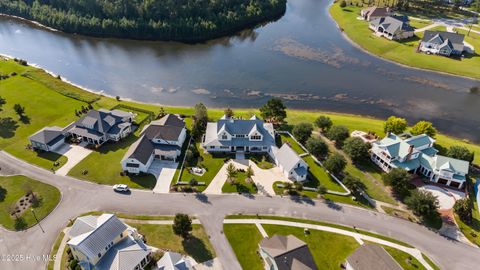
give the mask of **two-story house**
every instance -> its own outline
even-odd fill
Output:
[[[249,120],[231,118],[224,116],[217,122],[209,122],[207,125],[206,132],[203,138],[202,147],[209,152],[262,152],[272,155],[272,146],[275,146],[275,131],[272,123],[266,123],[254,115]]]
[[[122,169],[130,173],[147,173],[150,166],[155,159],[166,161],[177,162],[178,157],[180,156],[182,147],[186,138],[187,133],[184,121],[176,115],[169,114],[157,121],[153,121],[142,131],[140,139],[131,145],[121,161]]]
[[[100,145],[108,141],[117,141],[129,135],[132,131],[132,122],[134,117],[133,113],[117,110],[108,111],[110,110],[99,109],[101,110],[89,110],[86,115],[82,117],[71,125],[66,128],[66,133],[76,138],[89,143],[89,144]]]
[[[146,246],[141,235],[133,228],[120,221],[115,215],[109,214],[103,214],[99,216],[85,216],[77,218],[68,233],[69,240],[66,244],[70,247],[73,257],[76,259],[83,270],[88,270],[92,269],[99,270],[143,270],[150,260],[151,249]]]
[[[387,173],[393,168],[401,168],[406,170],[411,173],[415,173],[423,175],[431,181],[460,189],[464,187],[469,168],[469,163],[465,161],[443,156],[436,154],[439,152],[434,147],[435,140],[425,134],[414,136],[408,134],[396,135],[390,132],[386,137],[379,141],[372,144],[371,153],[371,160]]]
[[[403,21],[399,18],[392,16],[388,16],[386,17],[377,18],[369,22],[369,28],[376,33],[376,35],[384,37],[391,40],[400,40],[412,37],[414,36],[414,28],[409,25],[407,21]]]

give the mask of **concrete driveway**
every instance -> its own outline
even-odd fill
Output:
[[[458,193],[454,195],[450,190],[441,187],[430,185],[426,185],[421,187],[418,189],[425,190],[430,192],[435,196],[436,196],[439,202],[440,206],[440,210],[445,210],[452,209],[454,205],[456,200],[462,198],[462,196]]]
[[[157,181],[155,186],[153,190],[156,193],[169,193],[170,189],[170,185],[175,173],[179,163],[168,161],[154,160],[149,168],[148,172],[155,176]]]
[[[55,154],[56,153],[66,156],[68,159],[67,163],[61,167],[61,168],[56,171],[56,174],[64,176],[68,174],[68,172],[85,158],[91,153],[92,153],[92,150],[85,148],[86,144],[87,143],[83,143],[78,145],[65,144],[62,146],[57,150],[55,150]]]

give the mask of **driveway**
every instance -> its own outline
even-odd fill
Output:
[[[169,193],[170,189],[170,185],[175,173],[179,163],[174,162],[157,160],[154,160],[149,168],[148,172],[155,176],[157,181],[155,186],[153,190],[156,193]]]
[[[430,192],[435,196],[436,196],[439,201],[440,206],[440,210],[445,210],[452,209],[454,205],[456,200],[462,198],[461,193],[456,193],[455,195],[448,189],[436,186],[430,185],[426,185],[421,187],[418,189],[425,190]]]
[[[61,146],[58,150],[55,150],[56,153],[66,156],[68,159],[67,163],[61,167],[61,168],[56,171],[56,174],[64,176],[68,174],[68,172],[85,158],[92,152],[92,150],[85,148],[86,144],[87,143],[82,143],[78,145],[63,144],[65,145]]]

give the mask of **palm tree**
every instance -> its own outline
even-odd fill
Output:
[[[237,171],[233,163],[229,163],[227,166],[226,171],[227,169],[227,180],[232,183],[235,181],[235,178]]]

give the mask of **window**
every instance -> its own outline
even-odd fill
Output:
[[[259,135],[253,135],[249,138],[251,138],[251,140],[260,140],[263,138]]]
[[[131,163],[127,163],[126,166],[132,168],[139,168],[139,164]]]
[[[210,146],[210,149],[215,149],[215,146]]]
[[[100,258],[101,257],[101,253],[98,253],[98,257]]]
[[[228,138],[229,137],[225,134],[223,134],[221,138],[223,140],[227,140]]]
[[[120,236],[121,239],[123,237],[123,233],[121,233]]]
[[[236,138],[244,138],[247,136],[244,134],[238,134],[237,133]]]

